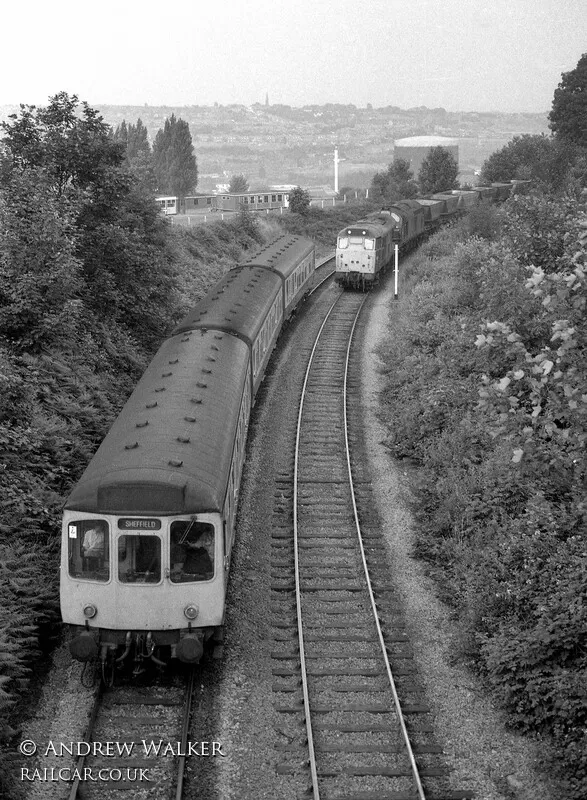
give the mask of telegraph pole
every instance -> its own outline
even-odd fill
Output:
[[[339,162],[338,153],[338,149],[335,145],[334,154],[334,191],[338,194],[339,187],[338,168]]]

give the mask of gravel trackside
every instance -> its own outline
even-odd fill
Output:
[[[310,312],[315,302],[333,302],[337,289],[327,288],[323,300],[309,299],[298,315],[298,324],[286,330],[255,409],[240,504],[238,533],[231,570],[224,659],[216,664],[207,737],[221,743],[224,757],[210,764],[216,791],[204,797],[196,781],[188,782],[188,800],[297,800],[301,793],[289,776],[276,770],[292,738],[293,726],[303,724],[296,714],[287,728],[275,710],[281,680],[276,673],[273,619],[280,611],[271,595],[271,560],[275,553],[275,522],[280,505],[289,507],[290,497],[280,495],[278,478],[288,457],[292,432],[281,427],[277,408],[286,409],[287,419],[294,418],[301,366],[308,356],[293,329],[303,328],[310,338],[316,325]],[[481,681],[455,661],[454,641],[458,633],[449,609],[436,598],[434,582],[426,576],[424,567],[410,556],[415,533],[409,510],[409,478],[381,443],[386,433],[378,418],[378,396],[383,384],[375,348],[386,334],[391,304],[391,289],[381,289],[369,299],[363,350],[362,403],[375,501],[389,551],[390,572],[405,610],[405,622],[427,697],[435,715],[436,739],[445,751],[454,789],[473,788],[479,800],[563,800],[565,792],[542,777],[538,766],[546,760],[538,745],[506,729],[503,716],[492,704]],[[36,718],[23,723],[22,739],[31,739],[41,745],[51,740],[68,742],[82,739],[93,692],[80,686],[80,665],[72,663],[65,646],[55,651],[52,668],[38,704]],[[67,784],[36,782],[25,785],[26,797],[65,800]],[[69,766],[69,760],[37,757],[16,759],[14,767]]]
[[[453,771],[451,782],[455,788],[472,788],[481,800],[501,800],[509,797],[518,800],[560,800],[564,795],[561,789],[539,774],[538,765],[546,759],[538,744],[505,728],[504,717],[493,705],[479,679],[466,668],[456,663],[454,642],[457,632],[448,607],[437,599],[433,581],[425,575],[424,566],[410,556],[414,541],[414,523],[409,510],[409,479],[399,463],[392,459],[382,443],[387,433],[378,418],[378,395],[382,388],[381,363],[376,354],[377,343],[386,335],[389,316],[393,311],[393,296],[390,288],[380,292],[372,306],[365,337],[362,384],[366,434],[374,491],[389,547],[392,576],[404,601],[407,631],[413,644],[417,663],[436,717],[438,740],[445,752],[447,762]]]

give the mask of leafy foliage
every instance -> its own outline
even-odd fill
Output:
[[[62,292],[65,303],[59,315],[45,322],[64,333],[67,328],[74,334],[79,305],[91,313],[91,319],[84,322],[92,327],[94,317],[104,323],[123,326],[129,334],[148,347],[160,338],[167,325],[174,302],[173,270],[162,255],[166,223],[159,217],[156,205],[124,165],[124,146],[112,138],[110,129],[87,103],[81,103],[81,113],[77,113],[77,96],[59,92],[46,107],[21,106],[21,113],[2,125],[4,133],[0,175],[0,190],[7,215],[11,215],[10,236],[3,239],[2,269],[15,280],[4,298],[9,322],[20,316],[25,324],[59,305],[58,296]],[[19,264],[16,254],[22,259],[28,243],[31,249],[39,247],[37,239],[28,235],[30,226],[42,240],[44,228],[49,239],[40,246],[43,260],[30,259],[26,265]],[[45,296],[48,280],[52,286],[46,310],[38,308],[39,293]],[[39,282],[39,289],[31,289],[32,276],[46,269],[50,270]],[[37,347],[45,343],[32,326],[28,336],[37,336]],[[11,322],[12,327],[5,332],[14,337],[22,334]],[[42,202],[47,202],[52,213],[42,213]]]
[[[292,234],[307,236],[322,244],[330,251],[340,229],[352,222],[364,216],[367,212],[372,211],[375,207],[371,202],[354,202],[335,207],[322,209],[314,207],[308,208],[305,214],[287,214],[279,217],[280,225]]]
[[[0,165],[0,453],[2,480],[0,496],[0,792],[16,797],[17,787],[10,784],[5,755],[14,748],[7,744],[23,714],[30,691],[30,679],[39,660],[46,659],[58,629],[57,583],[59,571],[60,527],[62,504],[127,398],[163,335],[207,289],[249,249],[274,236],[275,224],[238,215],[235,220],[190,229],[172,228],[157,216],[157,208],[125,165],[124,149],[93,111],[83,103],[80,115],[76,98],[60,93],[45,110],[26,106],[5,125]]]
[[[305,215],[307,213],[310,207],[310,200],[311,200],[309,192],[298,186],[291,191],[289,195],[289,206],[292,213]]]
[[[407,199],[414,198],[418,192],[418,187],[413,177],[409,162],[400,158],[394,158],[385,172],[377,173],[373,176],[371,188],[375,200],[389,204],[401,199]]]
[[[585,679],[587,675],[587,652],[583,645],[587,632],[587,506],[585,502],[585,441],[587,437],[586,335],[587,271],[583,212],[575,201],[559,202],[537,196],[510,200],[503,210],[503,234],[491,241],[469,238],[467,220],[425,243],[404,277],[404,292],[391,320],[391,334],[382,354],[387,365],[384,413],[389,419],[388,446],[397,458],[410,458],[415,466],[415,509],[419,522],[417,549],[439,576],[445,597],[457,608],[461,622],[463,651],[485,675],[508,710],[514,725],[550,739],[567,798],[584,798],[587,786]]]
[[[76,226],[75,204],[65,196],[57,197],[43,170],[34,166],[18,176],[15,172],[8,178],[0,191],[0,332],[20,349],[37,352],[41,347],[73,340],[77,336],[81,322],[81,297],[84,290],[83,266],[76,254],[79,236]]]
[[[430,152],[423,162],[418,175],[418,182],[420,187],[420,191],[424,194],[429,194],[446,190],[450,190],[458,187],[458,163],[450,151],[441,146],[431,148]]]
[[[197,185],[198,170],[188,123],[172,114],[170,118],[165,120],[164,128],[157,133],[153,147],[153,161],[159,194],[182,197],[194,192]]]
[[[231,177],[229,188],[229,193],[243,193],[248,192],[249,188],[248,181],[245,175],[241,174],[236,174]]]
[[[551,111],[549,115],[550,127],[557,138],[587,148],[587,53],[584,52],[574,70],[564,73],[558,87],[555,91]]]
[[[543,135],[533,135],[525,134],[513,138],[507,145],[492,154],[484,163],[480,176],[482,184],[516,179],[531,180],[534,187],[553,192],[559,192],[571,188],[574,167],[579,166],[579,154],[575,146]]]
[[[115,130],[113,136],[114,141],[121,143],[125,148],[125,161],[129,170],[135,178],[145,194],[155,195],[157,188],[157,180],[154,169],[151,147],[148,138],[147,130],[140,117],[135,125],[127,124],[124,120]]]
[[[3,155],[1,177],[5,180],[10,172],[22,173],[34,169],[42,169],[46,177],[46,185],[52,189],[57,197],[70,196],[72,188],[81,191],[93,185],[100,185],[108,171],[119,166],[123,157],[122,145],[113,142],[109,134],[109,128],[96,111],[83,101],[78,113],[78,96],[61,92],[51,98],[47,107],[40,108],[30,105],[20,105],[20,115],[10,115],[9,122],[2,122],[1,126],[5,133],[3,140],[5,151]]]
[[[553,199],[537,196],[516,195],[508,204],[508,212],[504,222],[503,233],[508,243],[515,251],[518,258],[524,265],[539,267],[547,271],[551,271],[557,268],[558,260],[563,255],[569,235],[577,227],[577,206],[573,200]]]
[[[131,123],[127,125],[125,120],[117,127],[113,135],[114,140],[124,144],[126,160],[131,163],[138,157],[142,155],[151,155],[151,147],[148,140],[148,132],[140,117],[135,125]]]

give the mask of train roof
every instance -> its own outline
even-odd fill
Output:
[[[238,339],[221,332],[199,330],[170,338],[161,346],[66,502],[65,509],[97,513],[134,514],[183,514],[220,511],[225,497],[243,389],[247,376],[249,357],[246,345]]]
[[[364,219],[355,221],[349,224],[343,229],[339,231],[338,236],[358,235],[376,238],[383,235],[388,230],[391,219],[389,213],[382,211],[375,213]]]
[[[172,335],[199,329],[224,331],[240,338],[251,347],[276,297],[281,290],[282,277],[264,268],[256,266],[243,266],[239,269],[234,269],[226,273],[173,330]]]
[[[269,243],[245,260],[239,263],[235,269],[240,269],[244,267],[258,267],[276,272],[285,279],[291,274],[303,259],[314,251],[316,245],[310,240],[303,237],[291,235],[283,235]]]

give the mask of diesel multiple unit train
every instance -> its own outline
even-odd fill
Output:
[[[489,203],[504,200],[529,181],[513,181],[508,183],[495,183],[488,187],[477,187],[471,191],[456,190],[434,194],[428,199],[398,201],[390,207],[349,225],[338,234],[336,252],[336,280],[341,286],[366,290],[377,282],[380,275],[394,259],[395,245],[398,245],[398,255],[403,255],[445,222],[481,203]]]
[[[220,640],[246,437],[251,409],[281,327],[312,286],[315,264],[314,243],[298,236],[283,235],[224,275],[164,341],[66,502],[63,516],[60,600],[63,620],[71,629],[70,651],[78,661],[101,661],[103,670],[112,670],[116,663],[150,660],[163,664],[173,657],[190,664],[199,663],[206,640]]]

